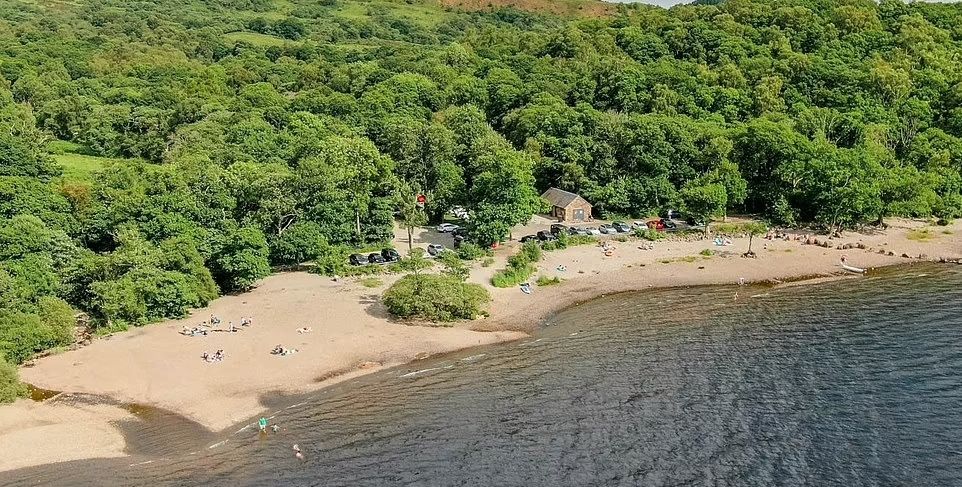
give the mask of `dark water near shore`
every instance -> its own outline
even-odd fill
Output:
[[[475,349],[369,376],[317,393],[275,413],[283,431],[262,438],[250,429],[217,437],[228,442],[209,449],[207,444],[163,457],[81,462],[23,470],[0,476],[0,484],[289,486],[446,485],[686,485],[941,486],[962,485],[962,267],[924,266],[891,271],[855,280],[782,289],[719,287],[666,290],[608,297],[572,309],[554,318],[536,337],[521,342]],[[307,456],[303,463],[292,457],[291,445],[298,442]],[[154,430],[151,445],[165,442],[165,432]]]

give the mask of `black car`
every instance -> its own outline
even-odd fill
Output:
[[[618,221],[611,224],[611,225],[617,232],[622,233],[627,233],[631,231],[631,227],[625,222]]]
[[[573,236],[578,235],[589,235],[589,232],[583,228],[575,227],[569,227],[568,230],[569,235]]]
[[[467,228],[461,227],[458,228],[451,232],[454,237],[462,237],[462,239],[466,238],[468,236],[468,232]]]
[[[351,265],[358,266],[363,265],[368,263],[368,259],[364,256],[360,254],[351,254],[349,257],[349,261]]]
[[[379,253],[375,253],[368,254],[368,262],[371,264],[382,264],[386,262],[385,258]]]
[[[391,248],[386,248],[381,250],[381,255],[386,262],[395,262],[400,260],[400,255],[395,249]]]
[[[537,235],[528,235],[521,238],[520,241],[522,244],[530,242],[537,242],[539,239]]]
[[[544,231],[539,231],[537,234],[537,239],[543,242],[552,241],[558,240],[557,239],[557,238],[554,234]]]
[[[560,224],[552,224],[550,227],[550,233],[556,236],[562,233],[568,232],[571,230],[564,225]]]

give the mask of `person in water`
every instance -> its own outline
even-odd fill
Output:
[[[266,427],[267,429],[268,422],[267,418],[261,417],[258,422],[259,427],[261,432],[266,432]]]
[[[295,457],[300,460],[304,460],[304,457],[298,445],[294,443],[293,448],[293,449],[295,453]]]
[[[276,434],[279,430],[279,426],[276,424],[272,424],[271,427],[272,432]]]

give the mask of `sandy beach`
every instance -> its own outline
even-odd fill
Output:
[[[607,257],[598,246],[586,245],[546,253],[532,282],[540,275],[561,277],[562,284],[536,288],[530,296],[515,288],[495,289],[488,280],[519,244],[514,243],[497,250],[494,266],[473,268],[470,280],[485,285],[493,296],[490,318],[441,327],[420,326],[392,321],[378,300],[381,293],[398,276],[382,276],[380,285],[370,289],[353,279],[335,280],[301,271],[271,275],[248,293],[220,298],[186,318],[154,324],[101,339],[79,349],[39,359],[21,369],[21,380],[44,389],[101,396],[117,403],[147,404],[172,411],[216,432],[258,414],[284,395],[308,392],[353,377],[439,353],[523,338],[558,310],[602,295],[658,287],[824,278],[846,273],[838,265],[843,254],[851,265],[867,268],[943,258],[962,259],[962,224],[932,228],[932,237],[926,241],[909,239],[911,231],[925,224],[895,219],[886,230],[866,234],[851,232],[832,240],[830,249],[795,241],[771,241],[756,237],[753,244],[757,259],[741,258],[748,246],[748,238],[735,238],[730,246],[715,247],[710,240],[655,242],[653,250],[640,250],[641,241],[613,242],[617,250]],[[115,423],[132,418],[124,408],[107,405],[72,404],[68,401],[36,402],[21,400],[0,410],[0,471],[66,460],[124,456],[126,445]],[[213,315],[239,326],[242,317],[253,317],[253,325],[233,334],[224,331],[189,338],[178,333],[184,325],[193,326]],[[226,360],[207,364],[200,355],[223,348]],[[294,355],[278,356],[269,353],[275,345],[299,349]],[[418,237],[419,245],[426,245],[433,237],[427,232]],[[835,249],[843,244],[861,245],[866,248]],[[297,333],[300,327],[311,327],[311,333]],[[699,255],[705,248],[714,251],[712,256]]]

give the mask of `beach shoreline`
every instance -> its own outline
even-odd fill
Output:
[[[21,369],[22,380],[45,389],[106,397],[119,403],[150,405],[178,414],[214,432],[224,432],[271,408],[278,398],[308,393],[357,377],[430,356],[525,338],[563,310],[606,295],[663,288],[758,283],[789,286],[855,277],[838,267],[839,257],[845,253],[856,266],[871,268],[962,257],[961,224],[954,225],[932,242],[911,241],[907,233],[923,223],[900,220],[884,232],[869,234],[848,233],[827,248],[790,241],[753,240],[757,259],[742,258],[748,239],[735,237],[731,246],[717,247],[705,240],[656,242],[654,250],[641,250],[637,240],[615,243],[615,255],[605,256],[598,247],[587,245],[546,253],[531,281],[540,275],[561,277],[562,284],[536,288],[530,296],[515,288],[495,289],[487,283],[518,245],[512,243],[497,253],[494,266],[473,268],[469,280],[484,284],[492,293],[490,317],[447,327],[428,327],[396,322],[389,317],[376,298],[398,276],[382,276],[384,282],[374,290],[349,280],[336,281],[302,271],[271,275],[250,293],[220,298],[186,318],[154,324],[98,340],[84,348],[42,358]],[[0,463],[0,471],[65,461],[126,456],[129,448],[116,424],[138,418],[117,405],[72,405],[62,402],[52,404],[21,400],[0,409],[0,457],[13,460]],[[213,313],[237,324],[242,316],[254,316],[254,326],[237,333],[219,333],[199,339],[178,335],[182,326],[195,324]],[[202,351],[224,348],[228,357],[223,363],[209,364],[198,359]],[[301,350],[292,357],[271,356],[267,352],[277,341]],[[865,248],[840,250],[834,247],[857,243]],[[314,331],[299,335],[295,329],[309,325]]]

